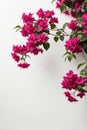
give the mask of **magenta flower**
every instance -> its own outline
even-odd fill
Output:
[[[37,19],[38,29],[41,31],[43,31],[48,29],[48,20],[47,19],[41,20],[43,19],[39,19],[38,21]]]
[[[38,41],[40,44],[40,45],[47,42],[49,38],[46,34],[42,33],[44,34],[38,34],[37,37]]]
[[[83,78],[79,76],[76,74],[75,75],[71,69],[66,75],[66,76],[63,77],[63,79],[62,84],[63,88],[70,90],[75,89],[77,89],[78,85],[84,85],[87,80],[87,78]]]
[[[71,69],[66,75],[66,76],[63,77],[63,79],[62,84],[63,88],[70,90],[75,89],[77,88],[77,84],[78,76],[76,73],[75,75]]]
[[[81,4],[78,0],[75,4],[75,9],[78,11],[82,10],[81,9]]]
[[[68,25],[68,27],[72,30],[76,30],[77,28],[77,20],[71,20],[71,21]]]
[[[80,38],[78,37],[74,37],[76,38],[72,38],[67,41],[66,42],[65,46],[67,50],[69,50],[73,53],[81,53],[82,52],[82,48],[79,44],[80,42]]]
[[[84,33],[87,37],[87,30],[84,29],[83,31],[83,35]]]
[[[42,9],[41,7],[37,12],[36,14],[37,14],[39,18],[44,18],[45,14],[45,13]]]
[[[63,93],[65,94],[65,95],[68,99],[68,101],[73,102],[77,102],[78,100],[71,95],[69,91]]]
[[[35,21],[35,18],[34,18],[32,13],[29,13],[27,16],[24,12],[22,15],[22,19],[24,23],[32,22]]]
[[[20,58],[16,53],[11,53],[13,59],[17,62],[19,62]]]
[[[49,22],[50,24],[54,23],[58,23],[58,18],[55,17],[51,17]]]
[[[80,98],[84,98],[82,97],[85,96],[85,93],[83,92],[81,92],[76,95],[79,96]]]
[[[29,35],[34,34],[36,32],[36,28],[37,27],[33,26],[33,24],[29,22],[28,24],[24,25],[21,29],[22,36],[26,36],[25,37]]]
[[[46,11],[45,12],[45,18],[52,18],[53,14],[54,16],[54,11],[52,10],[53,11],[48,10]]]
[[[31,65],[27,63],[19,63],[18,66],[19,67],[24,69],[29,67]]]

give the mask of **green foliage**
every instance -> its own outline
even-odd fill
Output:
[[[69,23],[67,22],[65,24],[64,22],[62,29],[63,27],[63,30],[66,28]]]
[[[54,36],[54,41],[57,42],[59,38],[56,36],[55,38]]]
[[[68,1],[64,3],[66,6],[70,8],[72,5],[72,1]]]
[[[87,4],[84,3],[83,6],[83,8],[86,12],[87,10]]]
[[[82,41],[86,41],[87,40],[87,36],[82,33],[81,33],[77,35],[79,36],[77,37],[80,37]]]
[[[60,9],[61,13],[63,13],[66,9],[66,7],[63,3]]]
[[[84,63],[80,63],[77,67],[77,70],[81,68],[82,66],[86,64],[86,62],[82,62]]]
[[[87,53],[87,40],[83,41],[79,44],[82,46],[82,47],[85,53]],[[86,36],[86,38],[87,38],[87,37]]]
[[[62,31],[58,31],[57,30],[56,35],[60,36],[61,32]]]
[[[76,17],[78,18],[82,16],[82,12],[78,11],[80,12],[76,12]]]
[[[16,29],[16,32],[20,30],[21,28],[21,26],[19,25],[17,25],[13,28]]]
[[[82,85],[78,85],[77,88],[78,91],[83,92],[87,92],[83,87],[85,86],[82,87]]]
[[[86,67],[80,71],[80,75],[83,77],[87,77],[87,67]]]
[[[62,34],[60,37],[61,42],[62,41],[64,40],[64,36]]]
[[[52,0],[52,3],[56,1],[54,0]]]
[[[52,29],[56,28],[56,25],[54,24],[49,25],[51,26],[51,30]]]
[[[76,59],[76,56],[72,53],[68,51],[66,51],[66,52],[63,56],[65,57],[65,61],[68,60],[70,62],[73,58]]]
[[[50,48],[50,44],[47,42],[48,43],[44,43],[43,46],[46,51]]]

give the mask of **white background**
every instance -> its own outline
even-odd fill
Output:
[[[27,70],[23,70],[17,67],[15,61],[12,59],[11,54],[13,44],[19,44],[24,43],[24,40],[18,32],[16,33],[14,29],[13,29],[17,24],[21,24],[22,22],[21,20],[21,16],[24,11],[26,13],[33,12],[37,11],[41,6],[44,10],[49,9],[55,9],[53,4],[52,6],[51,1],[52,0],[37,0],[39,1],[34,0],[28,1],[30,0],[13,0],[3,0],[0,4],[0,130],[87,130],[87,97],[77,103],[69,103],[63,94],[64,91],[62,90],[61,85],[62,78],[66,73],[69,69],[73,69],[76,73],[76,62],[74,61],[70,64],[64,62],[64,60],[62,56],[64,54],[64,50],[63,43],[61,42],[55,44],[53,40],[50,40],[51,44],[51,48],[46,52],[42,55],[36,56],[32,56],[31,60],[30,58],[31,67]],[[69,18],[67,17],[62,16],[59,11],[57,11],[57,15],[60,20],[60,26],[65,20],[69,20]]]

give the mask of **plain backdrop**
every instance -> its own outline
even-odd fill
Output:
[[[65,64],[64,58],[62,56],[64,53],[64,44],[60,41],[59,43],[55,43],[52,39],[50,40],[51,46],[49,50],[42,55],[41,54],[37,56],[32,56],[30,60],[31,65],[29,69],[25,70],[23,70],[17,67],[16,62],[12,59],[11,54],[13,44],[22,44],[26,41],[25,40],[21,35],[19,32],[15,32],[14,27],[18,24],[22,24],[21,16],[23,12],[28,13],[30,12],[35,13],[39,8],[43,8],[44,10],[51,9],[55,10],[60,22],[59,21],[59,26],[61,26],[65,21],[70,20],[70,18],[63,15],[57,10],[55,9],[54,5],[51,4],[51,0],[37,0],[39,1],[34,0],[28,1],[30,0],[13,0],[2,0],[0,6],[0,130],[87,130],[87,97],[86,97],[82,100],[81,100],[77,103],[69,103],[63,94],[64,92],[61,87],[61,82],[63,77],[69,69],[73,69],[75,73],[76,71],[77,73],[76,67],[77,63],[74,60],[70,65],[67,61]]]

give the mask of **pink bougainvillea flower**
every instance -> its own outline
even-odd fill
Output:
[[[82,52],[82,48],[79,44],[80,42],[80,38],[78,37],[74,37],[76,38],[71,38],[68,40],[67,40],[65,45],[66,49],[71,51],[73,53],[81,53]]]
[[[72,30],[76,30],[77,28],[77,20],[71,20],[69,24],[68,23],[68,27]]]
[[[75,75],[71,69],[66,75],[66,76],[63,77],[63,79],[62,84],[63,88],[68,89],[70,90],[75,89],[77,88],[77,84],[78,76],[76,73]]]
[[[28,24],[24,25],[21,29],[22,36],[26,36],[25,37],[29,35],[34,34],[36,31],[36,27],[34,26],[33,25],[30,21]]]
[[[36,14],[37,14],[39,18],[44,18],[45,17],[45,13],[41,7],[37,12]]]
[[[66,10],[65,9],[64,14],[69,15],[70,14],[68,10]]]
[[[53,10],[52,11],[48,10],[46,11],[45,12],[45,17],[48,18],[53,18],[51,17],[55,14]]]
[[[29,13],[27,16],[24,12],[22,15],[22,19],[24,23],[32,22],[35,21],[35,18],[34,18],[32,13]]]
[[[49,38],[46,34],[42,33],[44,34],[38,34],[37,36],[37,40],[40,44],[40,45],[47,42]]]
[[[29,67],[31,65],[27,63],[19,63],[18,66],[19,67],[24,69]]]
[[[67,75],[63,77],[63,79],[62,84],[63,88],[70,90],[75,89],[77,89],[78,85],[83,85],[87,82],[87,78],[83,78],[77,75],[78,74],[73,74],[75,73],[71,70],[66,74]]]
[[[40,20],[37,20],[38,29],[41,31],[47,30],[48,28],[48,20],[47,19],[41,20],[43,19],[38,19]]]
[[[80,98],[84,98],[82,97],[85,96],[85,93],[83,92],[81,92],[76,95],[79,96]]]
[[[20,58],[16,53],[11,53],[13,59],[17,62],[19,62]]]
[[[65,95],[68,99],[68,101],[73,102],[77,102],[78,100],[71,95],[69,91],[63,93],[65,94]]]
[[[83,31],[83,35],[84,33],[87,37],[87,30],[84,29]]]
[[[77,1],[75,4],[75,9],[78,11],[82,10],[81,9],[81,5],[80,1]]]
[[[50,24],[54,23],[58,23],[58,18],[55,17],[51,17],[49,22]]]

